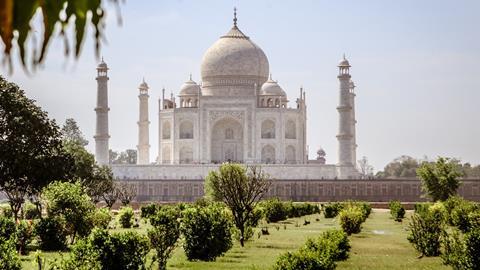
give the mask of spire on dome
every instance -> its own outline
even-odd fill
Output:
[[[189,80],[192,81],[192,73],[190,73],[189,76]]]
[[[237,9],[238,8],[234,7],[234,16],[233,23],[234,21],[234,26],[237,27]]]

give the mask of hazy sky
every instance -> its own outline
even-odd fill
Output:
[[[137,143],[138,93],[137,88],[143,76],[150,86],[150,117],[151,159],[156,158],[158,151],[158,100],[163,86],[175,94],[191,72],[195,81],[200,81],[200,64],[204,51],[232,27],[232,8],[237,5],[239,28],[264,50],[268,58],[273,76],[287,92],[290,100],[295,101],[301,85],[306,89],[308,118],[308,142],[311,158],[321,145],[327,152],[327,162],[335,163],[337,159],[337,141],[338,115],[336,109],[338,98],[337,64],[344,52],[350,61],[352,78],[357,83],[356,98],[358,157],[367,156],[377,171],[397,156],[406,154],[417,158],[443,156],[455,157],[476,164],[480,163],[480,41],[480,1],[439,0],[315,1],[207,1],[127,1],[121,8],[122,26],[117,25],[114,7],[109,5],[106,36],[108,44],[103,47],[102,53],[110,68],[109,81],[111,148],[117,150],[135,148]],[[60,38],[51,43],[48,58],[43,68],[32,76],[26,76],[17,63],[14,75],[5,75],[11,80],[17,83],[61,124],[68,117],[74,117],[90,141],[89,149],[93,150],[94,144],[96,84],[95,78],[97,61],[94,56],[91,29],[81,57],[77,62],[63,58],[63,44]],[[5,67],[1,67],[2,74],[6,73]]]

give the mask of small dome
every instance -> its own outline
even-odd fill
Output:
[[[98,64],[97,69],[108,69],[108,67],[106,63],[104,61],[102,56],[101,62]]]
[[[198,95],[200,90],[200,87],[195,81],[194,82],[190,76],[190,79],[183,84],[180,89],[179,96],[194,95]]]
[[[345,54],[343,57],[343,59],[341,59],[338,65],[338,67],[350,67],[349,61],[345,58]]]
[[[282,96],[286,96],[286,94],[284,90],[280,87],[277,81],[272,80],[271,76],[270,75],[270,79],[263,84],[261,88],[260,95],[269,95]]]

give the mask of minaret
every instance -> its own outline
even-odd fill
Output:
[[[339,71],[338,79],[340,83],[339,104],[337,110],[339,113],[339,132],[337,136],[338,142],[338,165],[340,168],[340,178],[347,178],[350,176],[355,163],[354,158],[354,147],[355,141],[352,124],[354,120],[351,91],[351,77],[349,72],[350,65],[344,54],[343,58],[338,65]]]
[[[352,119],[351,125],[353,139],[352,150],[352,162],[356,168],[357,163],[356,148],[357,150],[356,137],[356,123],[357,123],[355,115],[355,96],[356,96],[355,92],[355,88],[356,86],[352,80],[350,82],[350,99],[351,97],[350,103],[352,107],[351,113],[352,113],[351,119]]]
[[[138,153],[137,164],[142,165],[149,164],[149,151],[150,147],[149,142],[149,127],[150,121],[149,123],[148,108],[148,97],[149,99],[148,90],[149,88],[144,79],[139,87],[139,114],[138,129],[139,135],[138,140],[137,151]]]
[[[103,60],[103,56],[101,62],[97,67],[97,104],[95,109],[96,115],[96,133],[94,137],[95,141],[95,157],[97,162],[102,165],[105,165],[109,163],[109,141],[108,114],[109,110],[108,103],[108,81],[109,79],[107,74],[108,68],[107,64]]]

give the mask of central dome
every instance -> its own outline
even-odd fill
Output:
[[[268,79],[269,69],[268,59],[262,49],[253,42],[237,27],[235,17],[234,24],[231,30],[212,45],[204,54],[201,66],[201,75],[203,83],[203,88],[202,93],[205,95],[253,95],[256,90],[255,86],[259,87]]]

